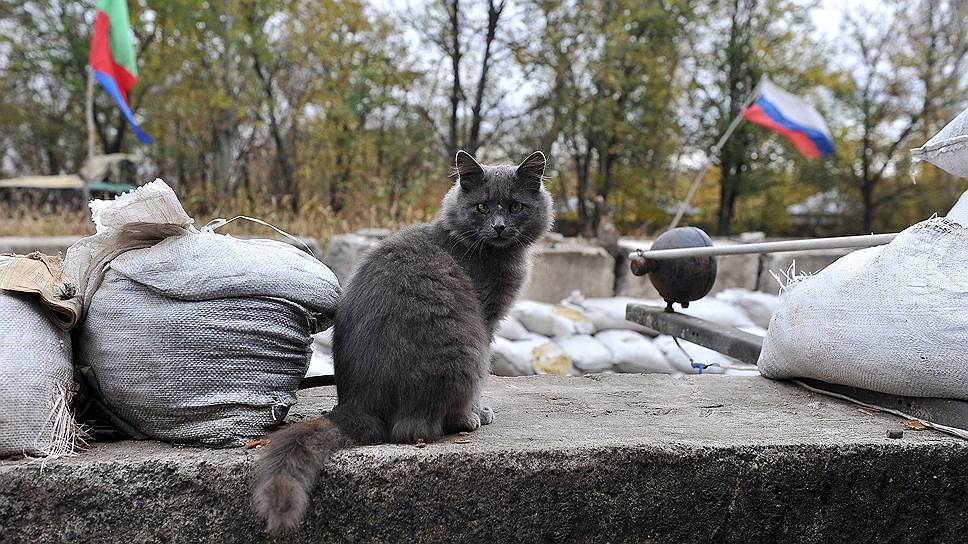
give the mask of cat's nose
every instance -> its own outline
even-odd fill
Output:
[[[494,225],[493,228],[499,236],[500,235],[501,235],[506,226],[503,225]]]

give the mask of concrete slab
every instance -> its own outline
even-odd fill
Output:
[[[279,538],[274,542],[724,542],[961,541],[968,530],[968,444],[932,431],[906,431],[900,440],[886,439],[886,430],[902,427],[896,418],[860,412],[855,406],[766,379],[715,376],[593,375],[580,378],[553,377],[491,378],[483,396],[498,415],[495,423],[471,435],[469,444],[455,444],[452,437],[422,449],[400,445],[357,448],[336,454],[317,484],[310,515],[298,534]],[[50,461],[42,473],[39,464],[19,461],[0,464],[0,539],[4,542],[262,542],[267,540],[248,508],[253,451],[180,448],[155,442],[103,444],[77,457]],[[336,399],[332,387],[303,392],[292,419],[329,409]]]
[[[74,244],[81,237],[73,236],[51,236],[49,237],[0,237],[0,254],[9,253],[24,255],[36,251],[40,252],[47,255],[66,255],[67,248]]]
[[[539,245],[532,250],[533,261],[532,272],[528,282],[522,290],[521,298],[550,303],[558,303],[575,291],[579,291],[586,297],[613,297],[615,278],[615,259],[603,248],[590,244],[571,241],[549,245]]]
[[[342,284],[346,284],[359,262],[366,254],[370,250],[382,240],[391,234],[391,231],[384,229],[363,229],[356,232],[336,235],[331,238],[328,245],[324,262],[332,269]]]

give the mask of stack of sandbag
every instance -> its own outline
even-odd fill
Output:
[[[568,375],[603,372],[659,373],[665,374],[702,373],[755,374],[755,368],[696,345],[664,336],[653,338],[657,333],[625,319],[625,309],[628,303],[642,303],[664,308],[662,301],[634,299],[627,297],[599,298],[585,298],[575,292],[558,306],[527,300],[518,301],[498,327],[492,345],[492,372],[499,375],[515,376],[545,373]],[[766,333],[744,313],[740,305],[712,299],[705,299],[693,303],[684,313],[756,333]]]
[[[764,330],[768,328],[770,320],[779,307],[780,303],[778,295],[740,288],[729,288],[716,294],[714,299],[731,305],[740,309],[756,327]],[[744,324],[740,328],[750,327]]]
[[[33,254],[29,257],[0,256],[0,457],[15,455],[45,456],[72,453],[83,439],[83,434],[76,424],[70,409],[73,390],[70,329],[76,321],[80,301],[75,298],[70,282],[64,279],[59,259]]]
[[[904,230],[889,244],[850,253],[817,274],[799,279],[781,290],[781,306],[771,322],[758,363],[764,376],[781,379],[803,377],[897,395],[968,399],[968,355],[963,347],[968,339],[968,231],[959,218],[968,217],[968,206],[964,197],[947,217],[932,218]]]
[[[129,434],[182,443],[229,446],[266,433],[284,419],[310,363],[312,336],[330,325],[341,290],[334,274],[314,257],[290,245],[272,240],[242,240],[195,227],[170,187],[159,179],[115,200],[92,203],[97,233],[69,248],[67,264],[79,279],[86,315],[76,337],[75,358],[86,384],[110,415],[109,420]]]
[[[510,340],[496,334],[491,346],[492,373],[503,376],[513,376],[532,375],[538,373],[546,374],[569,375],[575,372],[568,355],[559,347],[547,337],[529,333],[526,337],[519,340]]]

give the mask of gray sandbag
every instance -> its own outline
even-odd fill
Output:
[[[0,457],[16,455],[46,455],[72,452],[77,431],[69,408],[73,371],[71,363],[71,342],[69,334],[52,323],[40,302],[30,295],[0,291]]]
[[[114,259],[89,303],[77,346],[78,364],[89,367],[111,412],[149,437],[169,441],[222,446],[237,445],[263,434],[282,421],[296,400],[295,393],[310,364],[312,335],[330,326],[340,292],[336,277],[324,264],[290,245],[270,240],[243,240],[208,232],[170,237],[151,247],[126,252]]]
[[[341,290],[335,275],[314,257],[287,244],[271,240],[242,240],[214,233],[212,228],[196,229],[171,188],[160,179],[113,200],[91,202],[97,233],[71,246],[64,267],[76,281],[87,313],[75,336],[75,361],[96,420],[105,421],[136,438],[146,437],[175,442],[229,447],[264,434],[281,422],[296,399],[295,393],[310,364],[312,335],[330,326]]]

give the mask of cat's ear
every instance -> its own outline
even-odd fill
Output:
[[[455,173],[462,188],[466,190],[472,189],[480,185],[483,181],[484,175],[484,171],[481,165],[469,154],[463,150],[459,150],[456,155],[455,164]]]
[[[546,164],[546,160],[544,154],[540,151],[536,151],[517,166],[516,173],[516,177],[531,190],[535,192],[540,190]]]

